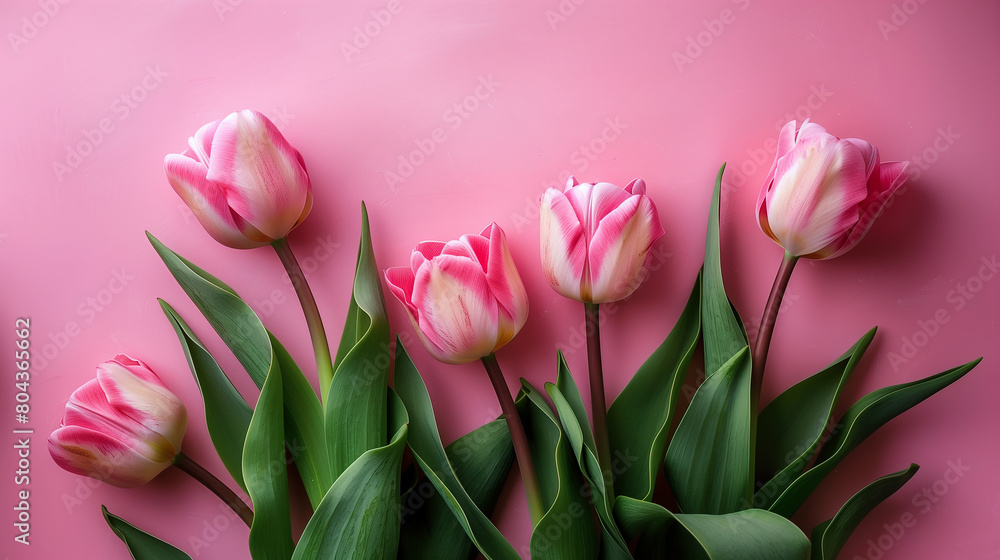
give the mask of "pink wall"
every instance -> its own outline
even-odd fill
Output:
[[[127,552],[98,515],[101,504],[195,553],[190,536],[206,539],[200,557],[244,557],[246,528],[234,524],[215,534],[206,529],[221,513],[216,499],[181,474],[169,472],[144,489],[89,488],[51,463],[44,438],[58,425],[64,400],[104,360],[125,351],[147,361],[189,405],[191,420],[184,451],[222,473],[207,436],[198,392],[156,297],[172,302],[233,372],[238,368],[148,246],[143,229],[223,278],[253,304],[304,365],[312,360],[300,311],[273,252],[229,250],[212,242],[170,189],[161,170],[164,154],[184,150],[186,139],[201,125],[240,108],[255,108],[269,115],[305,156],[315,187],[315,210],[290,241],[305,265],[334,340],[340,335],[356,251],[361,200],[368,204],[380,266],[404,265],[415,241],[458,237],[495,221],[505,229],[532,303],[530,323],[499,356],[513,388],[519,375],[539,384],[554,377],[554,348],[562,347],[577,373],[587,364],[578,334],[582,312],[548,288],[538,266],[537,196],[566,175],[618,183],[644,177],[667,232],[657,248],[661,266],[605,327],[609,393],[614,395],[674,322],[700,264],[711,184],[720,163],[729,161],[723,222],[725,273],[732,297],[749,324],[759,317],[781,250],[757,230],[752,206],[771,159],[778,126],[792,116],[813,118],[838,136],[860,136],[878,145],[885,160],[914,160],[918,175],[855,251],[837,260],[799,265],[775,333],[764,399],[824,366],[875,323],[880,335],[844,395],[852,400],[877,387],[914,380],[983,355],[984,363],[964,379],[885,427],[842,463],[795,519],[808,531],[868,481],[916,462],[923,466],[913,480],[867,518],[842,553],[844,559],[1000,558],[1000,485],[997,481],[998,387],[998,198],[995,176],[986,169],[998,157],[1000,5],[990,1],[763,2],[758,0],[662,2],[541,1],[537,2],[257,2],[234,0],[162,3],[7,0],[0,7],[0,69],[0,169],[4,169],[0,215],[3,345],[11,350],[15,317],[30,317],[37,359],[31,386],[31,546],[13,545],[13,434],[2,448],[4,548],[12,558],[127,558]],[[498,413],[487,379],[477,367],[443,366],[413,347],[436,406],[443,436],[450,441]],[[527,541],[528,517],[518,481],[510,482],[497,525],[519,549]],[[3,425],[14,430],[12,384],[4,383]],[[399,305],[389,301],[394,328],[412,332]],[[916,525],[898,531],[902,518]]]

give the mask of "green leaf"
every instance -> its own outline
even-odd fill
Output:
[[[270,366],[271,353],[264,328],[255,314],[242,300],[234,290],[217,278],[169,249],[147,231],[147,237],[173,276],[203,314],[214,329],[234,353],[258,388],[262,387]]]
[[[715,372],[748,344],[744,328],[738,315],[726,294],[722,276],[720,249],[720,221],[719,217],[722,181],[725,163],[718,172],[711,203],[708,223],[702,281],[702,294],[701,298],[705,361],[706,372]]]
[[[284,438],[282,370],[273,355],[270,361],[272,368],[267,376],[251,420],[244,447],[242,468],[248,492],[253,503],[254,515],[249,537],[249,549],[254,560],[286,560],[291,557],[294,547],[292,537]]]
[[[311,505],[315,508],[321,499],[325,490],[332,484],[334,479],[325,456],[325,436],[322,408],[312,387],[306,379],[296,363],[278,339],[268,332],[269,337],[277,363],[282,372],[284,404],[285,442],[289,454],[294,461],[310,500]]]
[[[378,268],[375,262],[367,213],[362,206],[362,230],[355,277],[347,322],[337,355],[334,376],[326,399],[325,424],[328,451],[332,474],[334,479],[359,457],[367,451],[383,445],[387,438],[385,390],[388,385],[390,361],[390,332]]]
[[[628,551],[628,546],[614,521],[613,514],[613,496],[609,496],[597,455],[594,437],[581,395],[561,351],[558,354],[558,370],[556,384],[546,383],[545,388],[555,407],[565,435],[581,472],[588,484],[591,501],[601,522],[602,534],[602,559],[632,558]]]
[[[387,559],[395,556],[399,542],[400,520],[400,471],[408,432],[406,410],[390,389],[388,409],[391,423],[395,432],[389,444],[365,452],[338,477],[310,519],[292,556],[293,560],[311,560],[321,558],[352,560]]]
[[[760,414],[758,422],[756,463],[757,480],[767,483],[755,494],[754,506],[766,509],[805,469],[818,450],[831,425],[834,408],[844,385],[874,337],[876,329],[872,328],[850,349],[825,369],[789,388],[773,400]]]
[[[852,405],[838,422],[830,440],[821,449],[814,466],[796,479],[774,502],[769,510],[785,517],[791,517],[825,477],[836,467],[843,458],[873,432],[890,420],[962,377],[980,362],[980,358],[966,364],[917,381],[883,388],[868,394]]]
[[[242,472],[242,451],[253,411],[236,389],[216,361],[176,311],[165,300],[159,299],[160,305],[177,334],[191,370],[203,397],[207,427],[213,443],[223,463],[231,475],[243,490],[246,490]]]
[[[749,508],[753,488],[753,466],[751,442],[751,415],[750,390],[751,364],[749,349],[745,347],[699,386],[679,424],[666,453],[664,468],[667,480],[681,510],[686,513],[725,514]]]
[[[401,342],[397,338],[394,380],[395,389],[410,415],[409,436],[408,442],[414,458],[480,552],[489,560],[520,560],[516,552],[479,508],[463,486],[449,461],[441,441],[427,389]]]
[[[132,557],[136,560],[191,560],[190,556],[179,549],[137,528],[121,518],[112,514],[102,504],[102,512],[106,521],[115,534],[126,544]]]
[[[403,504],[401,545],[398,558],[405,560],[471,560],[478,552],[453,513],[430,480],[423,480],[405,496]],[[505,420],[499,419],[488,423],[452,442],[444,449],[458,479],[478,508],[488,515],[494,508],[515,458],[509,432]]]
[[[147,232],[147,237],[171,273],[247,371],[258,387],[262,387],[275,357],[284,362],[283,379],[285,401],[285,436],[300,473],[311,504],[316,507],[334,480],[330,470],[323,431],[321,405],[314,391],[287,353],[270,334],[253,311],[228,285],[172,251]]]
[[[812,532],[812,560],[835,560],[840,551],[856,527],[869,512],[904,485],[917,472],[919,465],[911,464],[909,468],[880,478],[869,484],[849,499],[833,518],[818,525]]]
[[[558,419],[540,392],[522,378],[523,390],[519,396],[522,413],[534,463],[540,484],[545,512],[533,529],[530,541],[531,559],[536,560],[598,560],[598,537],[589,502],[586,497],[584,480],[577,467],[575,459],[571,459],[568,441],[563,433]]]
[[[648,501],[652,498],[656,477],[663,459],[678,397],[700,334],[700,274],[695,283],[687,304],[669,335],[644,363],[611,405],[608,412],[608,425],[611,447],[623,465],[615,480],[616,494]]]
[[[640,558],[682,558],[686,560],[809,560],[810,541],[795,525],[786,519],[765,510],[751,509],[721,515],[699,514],[674,514],[657,504],[621,496],[616,502],[615,513],[628,536],[639,539],[638,550],[642,552]]]

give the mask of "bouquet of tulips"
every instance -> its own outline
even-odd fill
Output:
[[[855,247],[906,177],[906,162],[881,162],[877,148],[864,140],[836,138],[814,122],[788,123],[779,133],[778,152],[756,204],[760,228],[783,248],[784,256],[753,341],[726,294],[721,272],[719,209],[724,165],[716,179],[708,223],[704,265],[674,326],[609,406],[604,392],[600,305],[620,305],[644,281],[655,242],[664,234],[655,204],[639,178],[622,188],[607,182],[583,183],[571,178],[564,190],[548,189],[540,201],[541,269],[554,290],[582,303],[588,354],[590,417],[574,374],[559,353],[552,380],[540,389],[523,379],[513,395],[496,355],[528,321],[528,298],[502,229],[495,223],[456,240],[418,242],[406,267],[378,268],[364,205],[356,271],[343,333],[332,354],[320,312],[286,237],[311,211],[313,191],[302,157],[261,113],[243,110],[198,129],[184,153],[165,157],[167,180],[214,239],[232,248],[274,247],[296,290],[315,350],[315,363],[301,368],[238,293],[213,274],[180,256],[149,233],[149,240],[167,268],[260,390],[256,399],[244,398],[190,326],[168,302],[160,301],[203,396],[207,429],[230,478],[224,483],[180,451],[188,420],[184,405],[142,361],[122,354],[97,367],[97,376],[71,395],[61,425],[48,439],[51,454],[60,467],[123,487],[141,486],[172,465],[190,474],[223,499],[249,527],[249,547],[254,560],[318,559],[470,559],[617,559],[670,557],[720,559],[834,559],[863,516],[912,477],[917,465],[881,477],[856,492],[833,518],[805,532],[788,520],[838,463],[881,425],[962,377],[978,360],[923,379],[874,391],[833,417],[842,389],[875,335],[874,328],[823,369],[789,388],[760,410],[759,399],[771,335],[784,291],[798,258],[831,259]],[[382,281],[405,308],[421,346],[446,365],[481,361],[499,400],[503,415],[444,447],[425,384],[408,354],[409,328],[392,341]],[[517,552],[489,519],[514,461],[524,484],[533,530],[528,547]],[[104,509],[108,523],[136,559],[189,558],[186,553]],[[300,537],[293,536],[288,466],[293,463],[304,487],[312,513]],[[685,408],[679,403],[680,391],[700,345],[707,374]],[[654,502],[654,485],[662,468],[674,501]]]

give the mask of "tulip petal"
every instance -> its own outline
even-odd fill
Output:
[[[218,125],[212,143],[212,155],[207,180],[222,184],[228,205],[263,234],[273,239],[283,238],[299,222],[311,187],[307,173],[300,163],[301,156],[265,116],[255,111],[245,110],[227,116]]]
[[[796,121],[793,120],[785,124],[779,133],[778,142],[775,158],[764,182],[764,188],[762,188],[758,196],[757,205],[758,221],[763,232],[776,241],[779,241],[772,232],[767,222],[767,206],[766,202],[770,192],[773,188],[773,181],[777,167],[779,161],[789,153],[794,148],[796,139]]]
[[[225,192],[214,183],[206,179],[208,169],[204,164],[183,155],[169,154],[164,159],[165,171],[169,182],[175,191],[191,210],[208,233],[218,242],[229,247],[245,249],[258,247],[271,243],[269,239],[251,239],[240,229],[248,226],[242,218],[233,213],[227,202]]]
[[[868,232],[876,219],[880,216],[887,202],[905,181],[907,177],[906,169],[909,162],[886,162],[880,164],[878,170],[869,181],[869,191],[868,198],[859,205],[859,218],[857,223],[845,237],[842,245],[827,256],[813,257],[816,258],[834,258],[843,254],[855,247]]]
[[[202,126],[188,142],[192,152],[196,159],[207,166],[211,157],[211,144],[220,121],[215,121]]]
[[[66,405],[62,422],[62,426],[78,426],[100,432],[131,447],[139,453],[153,461],[169,461],[175,455],[177,450],[167,439],[121,412],[109,403],[97,379],[93,379],[74,391]]]
[[[587,256],[587,241],[583,224],[578,214],[565,194],[551,187],[543,194],[540,210],[541,259],[543,271],[549,282],[557,292],[566,297],[582,301],[582,285]]]
[[[488,250],[486,280],[493,295],[502,310],[497,343],[494,350],[501,347],[510,341],[525,324],[528,313],[528,298],[507,243],[505,233],[497,224],[493,223],[484,230],[481,238],[488,240]]]
[[[53,431],[48,440],[48,447],[53,460],[62,468],[72,473],[85,476],[92,476],[118,487],[127,488],[139,486],[148,482],[172,463],[168,462],[156,462],[148,459],[130,447],[98,431],[76,426],[66,426]]]
[[[846,138],[841,141],[850,143],[856,147],[861,155],[865,163],[865,176],[870,179],[874,170],[878,168],[879,164],[879,154],[877,148],[873,145],[865,140],[854,138]]]
[[[641,282],[649,260],[649,251],[652,245],[664,232],[652,201],[647,196],[632,196],[600,221],[591,241],[589,253],[591,281],[593,286],[592,302],[599,303],[617,301],[629,296],[637,289]]]
[[[417,315],[417,309],[412,303],[412,298],[415,275],[409,267],[393,267],[385,271],[385,278],[391,292],[406,308],[411,319],[415,320]]]
[[[613,184],[604,182],[600,182],[593,185],[590,193],[589,208],[589,217],[587,223],[587,230],[593,232],[607,215],[620,207],[632,196],[623,189]]]
[[[498,339],[498,305],[490,290],[480,265],[470,259],[448,255],[441,255],[422,265],[415,275],[412,301],[418,312],[418,330],[427,341],[427,348],[438,360],[452,364],[464,363],[478,359],[491,353]]]
[[[167,389],[157,377],[140,362],[130,360],[134,365],[127,366],[115,361],[105,362],[97,367],[97,380],[109,403],[120,415],[124,415],[153,432],[160,435],[170,443],[170,448],[161,451],[171,457],[180,450],[187,423],[186,409],[180,399]],[[140,378],[136,373],[144,369],[146,373]],[[156,442],[152,438],[147,440],[152,446]]]
[[[646,185],[644,181],[640,178],[636,178],[627,184],[624,189],[628,193],[635,195],[645,195],[646,191]]]
[[[859,150],[852,143],[839,141],[833,136],[814,135],[798,143],[792,152],[778,162],[774,184],[766,200],[769,228],[789,254],[797,256],[807,255],[820,250],[834,242],[858,221],[857,205],[867,196],[865,163]]]

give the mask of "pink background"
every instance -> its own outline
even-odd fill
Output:
[[[173,331],[157,306],[157,296],[174,304],[230,372],[240,368],[175,283],[144,238],[144,229],[227,281],[247,299],[305,367],[313,364],[301,312],[275,255],[269,250],[237,251],[214,244],[170,189],[161,170],[164,154],[181,151],[198,126],[238,109],[255,108],[270,116],[306,158],[317,201],[311,216],[289,239],[306,269],[334,342],[342,327],[356,251],[361,200],[368,204],[379,266],[405,265],[414,242],[477,232],[493,220],[505,229],[533,306],[526,329],[498,355],[512,388],[520,375],[537,384],[554,379],[554,348],[563,348],[575,373],[585,373],[580,304],[560,298],[546,285],[538,263],[537,199],[546,186],[561,184],[567,175],[622,184],[644,177],[666,229],[651,278],[609,318],[604,330],[609,394],[614,396],[675,321],[700,265],[712,182],[721,162],[728,161],[723,221],[724,271],[732,297],[751,328],[758,321],[781,251],[757,229],[753,208],[781,122],[809,116],[839,136],[858,136],[877,144],[884,160],[919,159],[915,178],[854,252],[833,261],[801,263],[791,281],[772,347],[764,400],[833,360],[875,323],[880,333],[843,396],[846,403],[884,385],[906,382],[985,355],[984,363],[958,383],[887,425],[841,464],[794,519],[808,532],[868,481],[916,462],[923,466],[911,482],[867,518],[844,549],[841,558],[1000,559],[997,339],[999,279],[983,263],[996,259],[998,234],[996,178],[988,169],[998,156],[1000,5],[991,1],[764,2],[757,0],[658,3],[542,0],[538,2],[211,2],[157,3],[8,0],[0,6],[1,121],[0,255],[3,269],[0,344],[10,358],[15,317],[30,317],[35,360],[31,388],[31,546],[13,543],[13,435],[2,448],[4,550],[9,558],[127,558],[127,551],[100,519],[100,504],[194,553],[191,536],[212,541],[197,557],[245,557],[247,528],[231,523],[216,534],[205,530],[221,513],[216,498],[179,472],[168,472],[143,489],[92,488],[53,465],[44,444],[72,390],[92,376],[96,364],[124,351],[147,361],[188,404],[191,420],[184,451],[222,475],[205,428],[202,404]],[[445,366],[410,346],[432,394],[445,441],[450,441],[500,412],[479,365]],[[513,477],[493,519],[519,550],[528,541],[528,517],[518,479]],[[3,426],[15,429],[10,363],[0,413]],[[413,334],[398,302],[388,301],[395,330]],[[901,532],[890,529],[908,514],[917,524]]]

